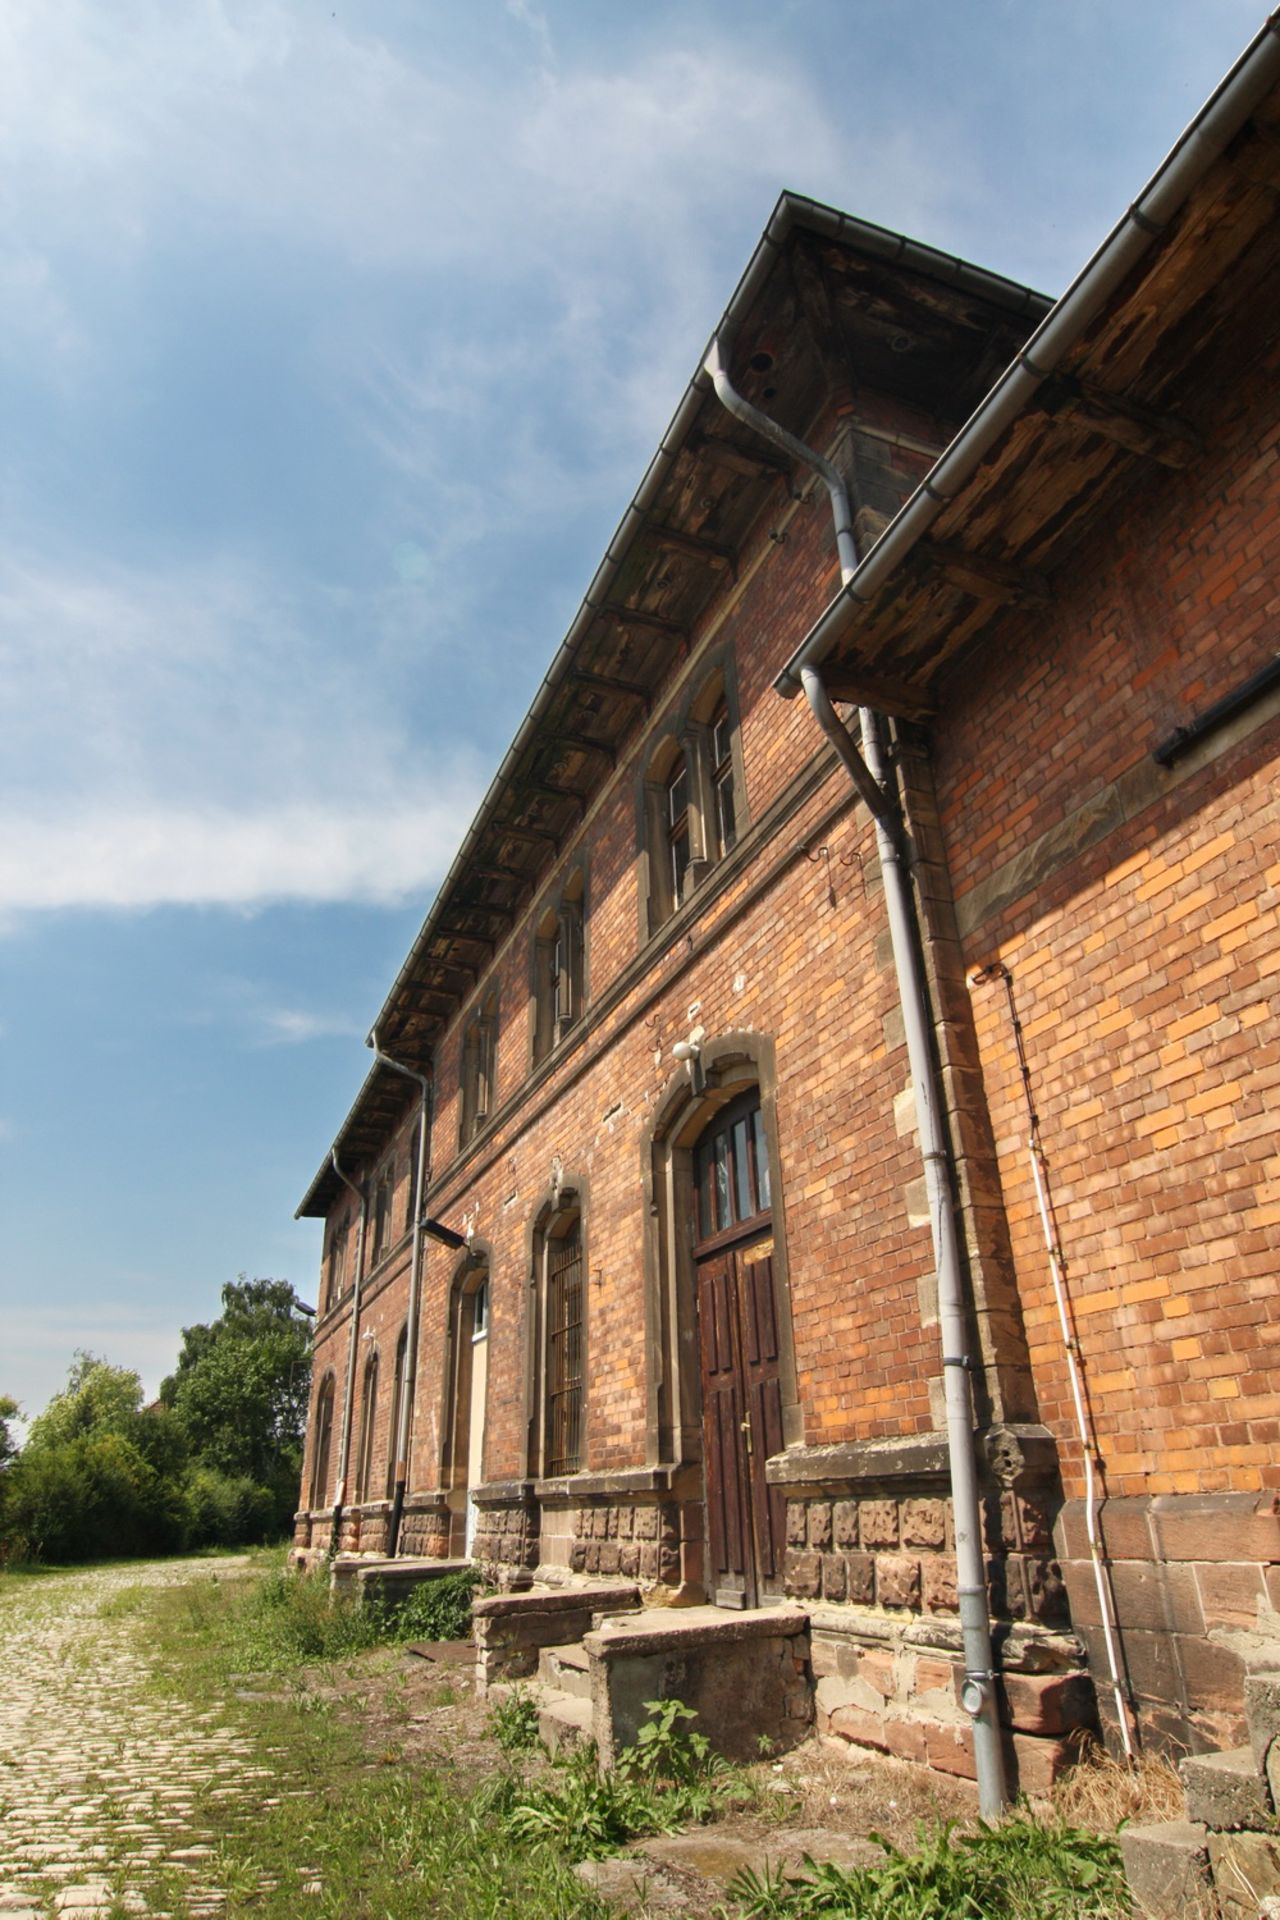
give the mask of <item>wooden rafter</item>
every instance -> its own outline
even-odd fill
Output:
[[[1198,432],[1180,417],[1108,391],[1088,381],[1063,377],[1046,380],[1036,399],[1041,409],[1061,418],[1066,417],[1120,446],[1174,469],[1186,468],[1203,448]]]
[[[967,550],[951,543],[921,540],[912,551],[917,564],[943,576],[950,585],[979,599],[1017,605],[1045,605],[1052,597],[1048,581],[1037,572]]]
[[[736,568],[736,551],[727,545],[704,536],[650,522],[644,529],[646,537],[665,550],[679,553],[720,570],[732,570]]]

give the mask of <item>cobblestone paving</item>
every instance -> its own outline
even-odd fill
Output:
[[[48,1914],[66,1914],[72,1920],[150,1912],[215,1917],[226,1902],[216,1883],[216,1859],[195,1822],[195,1798],[203,1790],[222,1798],[261,1795],[268,1772],[255,1764],[255,1751],[244,1737],[217,1723],[216,1715],[179,1708],[148,1687],[149,1667],[125,1595],[130,1588],[180,1584],[194,1576],[227,1578],[245,1562],[148,1562],[31,1582],[0,1606],[0,1920],[32,1920]],[[168,1893],[154,1891],[163,1876]]]

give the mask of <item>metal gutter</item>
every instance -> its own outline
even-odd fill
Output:
[[[801,668],[819,665],[844,635],[859,606],[867,604],[945,508],[961,492],[978,466],[1156,239],[1162,235],[1199,180],[1280,75],[1280,12],[1277,8],[1185,130],[1145,187],[1083,268],[826,609],[774,681],[775,689],[789,699],[801,691]]]

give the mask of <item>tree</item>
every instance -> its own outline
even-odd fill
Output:
[[[279,1519],[286,1520],[296,1500],[310,1378],[311,1326],[290,1283],[267,1278],[249,1280],[242,1276],[222,1289],[222,1313],[216,1320],[184,1329],[177,1369],[161,1386],[161,1403],[172,1410],[196,1462],[229,1478],[245,1478],[272,1490]]]
[[[115,1366],[85,1350],[76,1350],[65,1389],[54,1395],[42,1413],[31,1422],[26,1448],[38,1451],[82,1437],[111,1433],[134,1438],[142,1412],[143,1388],[137,1372]]]

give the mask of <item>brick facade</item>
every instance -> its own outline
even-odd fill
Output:
[[[826,497],[809,475],[769,475],[678,648],[648,636],[650,686],[595,674],[633,704],[582,789],[571,829],[510,828],[540,850],[538,870],[473,947],[439,921],[422,960],[460,971],[415,1059],[434,1081],[427,1211],[470,1239],[465,1253],[426,1241],[401,1553],[473,1554],[502,1586],[625,1578],[665,1605],[718,1594],[707,1446],[708,1308],[696,1304],[714,1242],[696,1220],[697,1145],[735,1096],[758,1099],[770,1195],[744,1259],[766,1260],[777,1413],[762,1501],[785,1532],[777,1576],[759,1561],[760,1598],[781,1590],[810,1607],[819,1726],[959,1772],[968,1770],[933,1255],[910,1076],[871,821],[802,700],[780,700],[773,681],[838,584]],[[1094,1710],[1084,1664],[1101,1673],[1097,1602],[1082,1528],[1080,1450],[1028,1153],[1030,1088],[1105,1485],[1102,1527],[1140,1727],[1165,1741],[1214,1746],[1235,1733],[1244,1675],[1273,1627],[1280,1565],[1275,1253],[1280,1208],[1274,1128],[1280,823],[1273,772],[1278,694],[1265,695],[1166,770],[1151,747],[1272,658],[1278,604],[1276,344],[1256,303],[1219,334],[1184,395],[1205,451],[1180,469],[1135,460],[1121,506],[1053,574],[1049,604],[1010,604],[932,689],[932,720],[895,719],[893,779],[908,833],[969,1290],[988,1578],[1011,1749],[1023,1785],[1043,1783]],[[345,1488],[336,1410],[327,1487],[314,1498],[310,1437],[298,1551],[383,1552],[390,1518],[392,1373],[409,1298],[408,1176],[419,1107],[411,1082],[372,1077],[338,1146],[368,1191],[387,1161],[396,1170],[389,1245],[367,1270],[353,1327],[354,1201],[322,1171],[304,1206],[349,1224],[347,1285],[317,1325],[316,1387],[331,1372],[341,1408],[350,1338],[359,1343]],[[828,346],[776,403],[842,466],[865,527],[893,515],[966,405],[920,373],[854,391]],[[722,693],[734,726],[736,843],[715,858],[704,817],[688,897],[654,927],[654,777]],[[583,1006],[538,1059],[536,929],[576,871],[583,878]],[[573,1332],[582,1352],[580,1447],[570,1471],[552,1471],[548,1424],[557,1354],[548,1251],[577,1247]],[[366,1354],[379,1353],[375,1488],[352,1497]],[[1031,324],[994,300],[961,316],[939,300],[957,367],[974,327],[1015,341]],[[497,1009],[490,1099],[462,1110],[470,1022]],[[700,492],[706,420],[690,438],[692,482],[665,495],[667,523]],[[828,270],[855,278],[863,266],[852,242]],[[484,1330],[466,1300],[487,1279]]]

